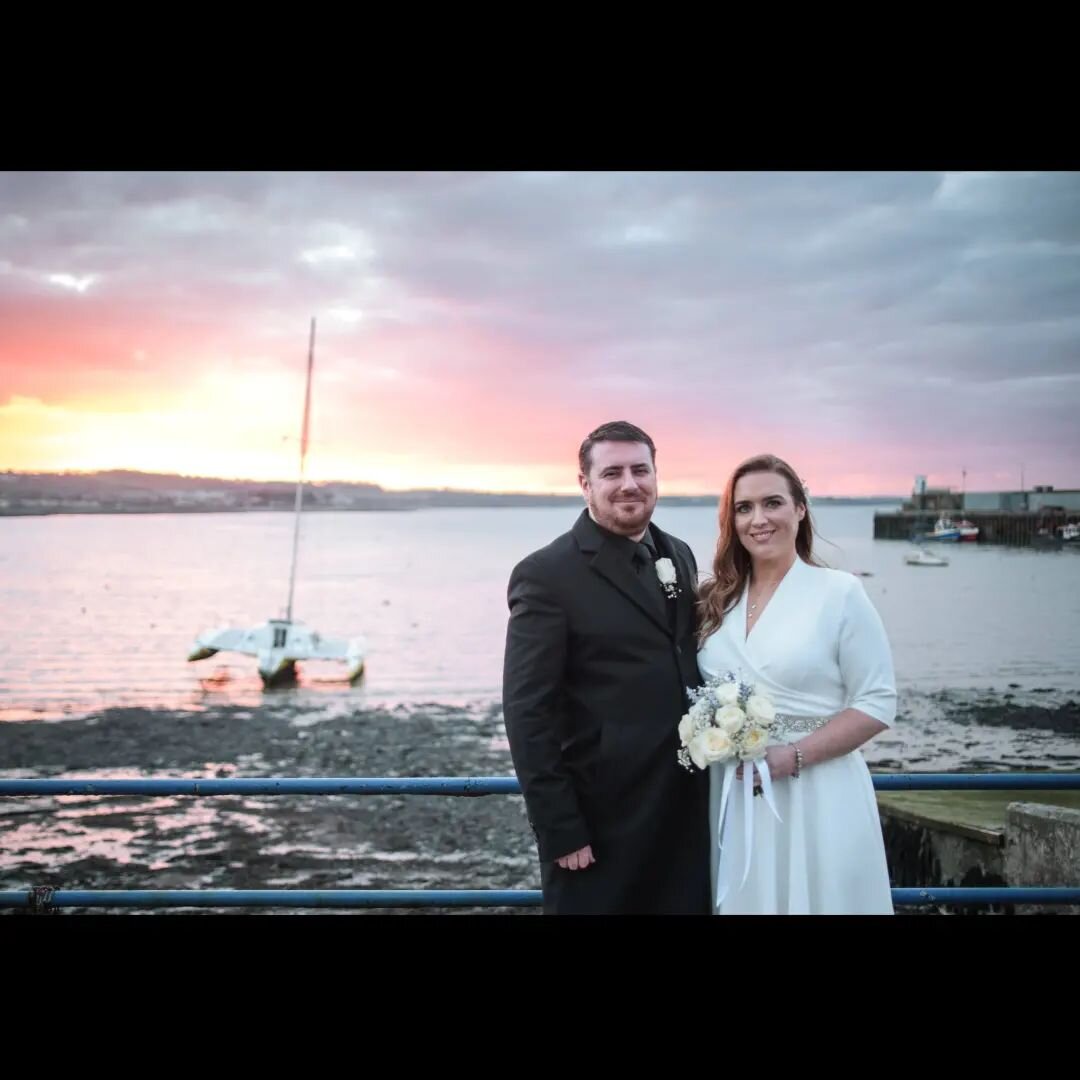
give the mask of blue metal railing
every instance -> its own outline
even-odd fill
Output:
[[[27,891],[0,891],[0,908],[123,907],[285,907],[289,908],[534,907],[541,905],[540,890],[345,890],[56,890],[39,888]],[[282,795],[401,794],[475,797],[498,794],[521,794],[518,782],[514,777],[416,777],[410,778],[302,778],[87,780],[79,779],[26,779],[0,780],[0,796],[91,795]],[[1080,773],[875,774],[872,778],[876,790],[1057,790],[1080,789]],[[1080,904],[1080,888],[1067,887],[893,888],[893,901],[898,907],[946,904]]]
[[[424,889],[419,890],[279,889],[253,890],[57,890],[49,892],[42,902],[44,907],[195,907],[374,908],[475,907],[535,907],[541,904],[541,892],[537,890],[454,890]],[[0,891],[0,907],[31,908],[38,902],[31,891]]]
[[[177,907],[212,908],[246,907],[283,908],[378,908],[539,907],[543,896],[539,890],[508,889],[468,890],[359,890],[337,889],[315,890],[59,890],[49,891],[41,906],[46,909],[64,907],[129,907],[152,908]],[[894,905],[907,907],[952,904],[984,905],[1041,904],[1080,904],[1080,888],[1056,887],[1024,887],[978,888],[950,887],[946,888],[900,888],[892,890]],[[36,902],[32,891],[0,891],[0,908],[33,908]]]
[[[401,794],[475,797],[489,795],[520,794],[520,785],[515,777],[301,778],[268,778],[242,779],[106,779],[102,780],[66,779],[0,779],[0,796],[67,795],[267,795],[290,794],[323,795],[354,794]],[[1080,789],[1080,773],[1040,773],[943,773],[873,774],[872,780],[876,790],[1051,790]]]
[[[302,778],[89,780],[71,779],[37,780],[0,780],[0,796],[15,795],[250,795],[304,794],[309,795],[367,794],[413,794],[457,796],[478,796],[498,794],[520,794],[519,782],[513,777],[458,778],[454,777],[418,778]]]

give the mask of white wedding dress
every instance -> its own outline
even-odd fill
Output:
[[[804,768],[800,776],[775,780],[771,788],[779,822],[762,797],[753,798],[753,835],[749,873],[744,883],[744,801],[737,783],[725,809],[730,819],[722,853],[718,850],[718,816],[724,765],[710,765],[710,807],[713,901],[715,914],[893,914],[890,886],[879,816],[870,774],[859,749],[838,758]],[[779,713],[796,719],[770,736],[770,743],[795,742],[844,708],[853,707],[888,725],[895,721],[896,694],[891,651],[882,621],[857,577],[844,572],[810,566],[797,557],[747,637],[746,632],[746,591],[698,652],[699,667],[705,680],[729,672],[768,691]],[[717,877],[722,869],[725,883],[722,902],[717,906]]]

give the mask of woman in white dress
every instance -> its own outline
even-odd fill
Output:
[[[749,872],[745,879],[745,799],[730,797],[722,829],[718,820],[724,764],[709,765],[714,909],[717,914],[893,914],[890,884],[878,811],[870,774],[858,748],[895,721],[896,693],[890,647],[881,619],[856,576],[819,566],[812,555],[813,529],[803,486],[789,464],[766,454],[742,462],[727,483],[720,506],[720,534],[711,578],[700,589],[699,667],[705,679],[729,673],[768,692],[778,710],[765,759],[778,820],[763,798],[749,799],[753,815]]]

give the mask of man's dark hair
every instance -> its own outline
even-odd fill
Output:
[[[652,462],[655,468],[656,449],[652,439],[641,429],[625,421],[616,421],[603,424],[588,435],[582,443],[579,452],[579,468],[584,475],[588,476],[591,465],[591,454],[593,446],[598,442],[609,441],[644,443],[649,447]]]

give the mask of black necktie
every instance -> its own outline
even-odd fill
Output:
[[[645,575],[647,568],[653,565],[654,554],[649,547],[643,543],[635,543],[635,548],[632,558],[635,569],[639,577]]]

